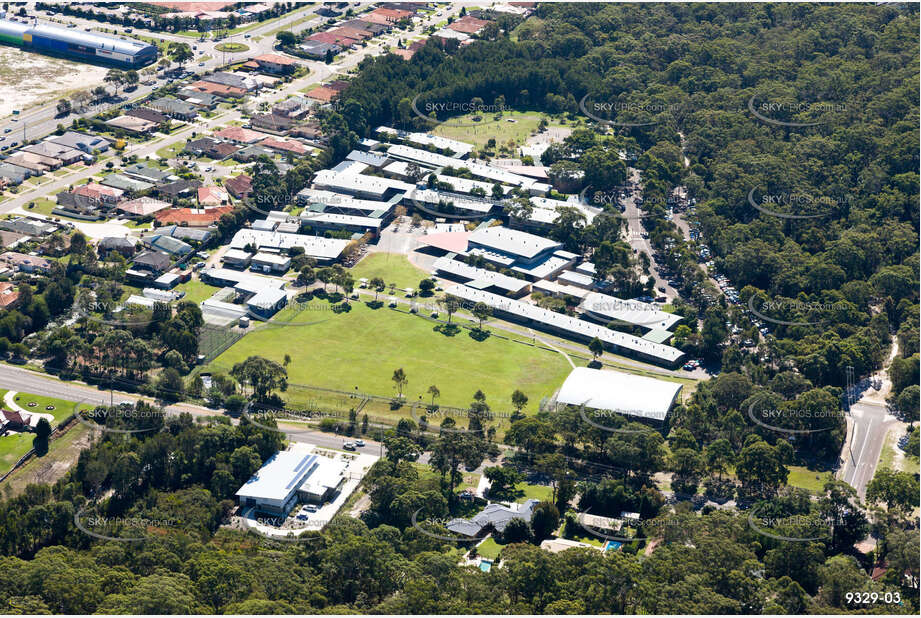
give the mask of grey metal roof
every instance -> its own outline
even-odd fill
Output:
[[[134,39],[126,40],[94,32],[88,32],[45,24],[40,24],[29,29],[32,35],[38,35],[77,45],[82,45],[100,49],[104,49],[133,56],[148,50],[153,50],[156,54],[156,47]]]

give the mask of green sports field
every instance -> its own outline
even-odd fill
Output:
[[[319,309],[301,312],[295,319],[291,307],[276,315],[277,320],[290,319],[295,322],[319,321],[309,325],[288,325],[268,324],[247,335],[214,360],[208,369],[225,371],[251,355],[259,355],[281,363],[287,353],[292,360],[288,367],[289,382],[352,391],[357,386],[361,392],[388,397],[397,394],[391,378],[395,369],[403,368],[409,380],[403,394],[409,401],[428,400],[427,388],[434,383],[441,391],[440,404],[467,407],[477,389],[481,389],[494,410],[511,411],[510,396],[515,389],[521,389],[530,399],[527,410],[536,411],[541,398],[552,395],[569,373],[571,367],[560,354],[493,337],[476,342],[465,329],[450,337],[434,331],[435,323],[426,319],[384,307],[374,310],[355,300],[349,313],[335,313],[324,310],[327,302],[314,300],[308,304]]]
[[[394,283],[399,290],[409,287],[417,289],[420,282],[431,275],[411,264],[405,256],[401,254],[380,252],[381,253],[371,253],[366,256],[350,270],[356,282],[361,278],[371,279],[375,277],[381,277],[387,285]]]

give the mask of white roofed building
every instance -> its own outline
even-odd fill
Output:
[[[585,407],[594,410],[601,410],[660,422],[664,421],[679,395],[682,385],[677,383],[615,371],[576,367],[564,382],[556,398],[557,403]],[[611,419],[588,413],[587,417],[598,425],[606,427],[614,427]]]

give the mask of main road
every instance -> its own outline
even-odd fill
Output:
[[[7,389],[48,397],[72,401],[76,404],[105,405],[142,401],[153,402],[152,398],[118,391],[102,390],[81,382],[63,381],[51,376],[24,368],[0,363],[0,386]],[[278,425],[284,432],[289,440],[313,444],[324,448],[341,449],[348,438],[306,429],[301,425],[280,421]],[[177,403],[162,406],[167,415],[178,415],[185,412],[196,418],[219,417],[226,415],[225,411],[186,403]],[[359,452],[380,456],[384,451],[380,442],[366,439],[365,446],[356,448]],[[231,422],[236,425],[240,420],[232,417]]]

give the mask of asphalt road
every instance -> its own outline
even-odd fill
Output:
[[[80,382],[64,382],[54,377],[34,372],[27,369],[0,363],[0,387],[11,390],[72,401],[77,404],[104,405],[143,400],[155,403],[151,398],[123,392],[102,390]],[[285,431],[287,438],[292,441],[312,444],[326,448],[342,450],[344,443],[351,439],[342,436],[304,429],[300,424],[278,422],[279,428]],[[184,403],[163,406],[164,411],[171,416],[186,412],[197,418],[225,416],[225,411]],[[378,441],[365,439],[365,446],[356,449],[360,452],[375,455],[380,455],[386,452]],[[238,424],[238,418],[231,418],[232,424]]]
[[[837,477],[856,489],[860,499],[865,497],[867,484],[873,479],[888,432],[892,426],[898,424],[898,420],[889,414],[885,404],[865,398],[851,406],[846,443],[842,449],[842,464]]]

